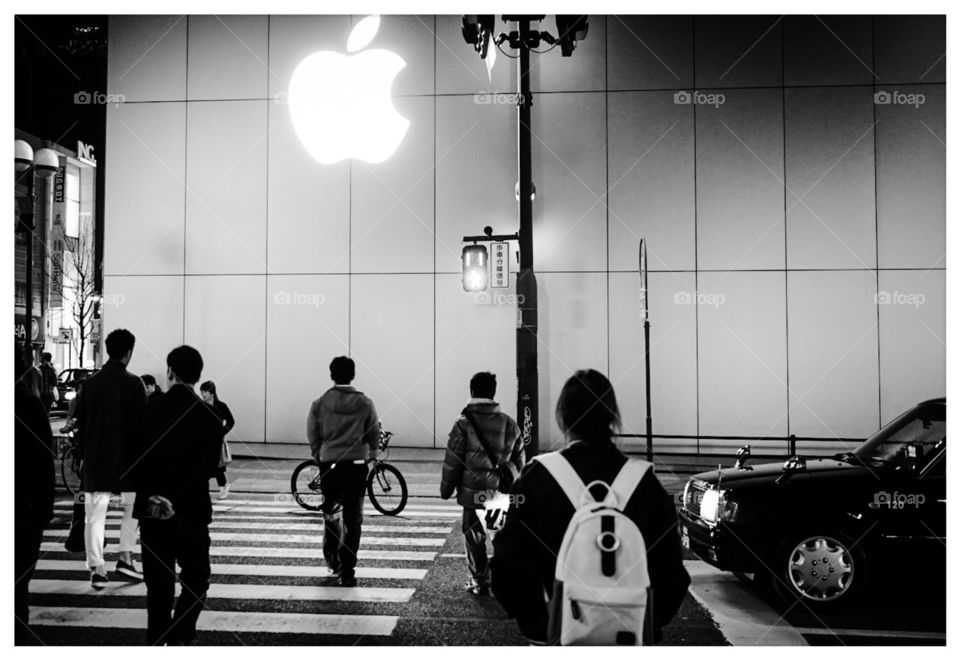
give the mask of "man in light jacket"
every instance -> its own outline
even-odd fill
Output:
[[[496,391],[496,376],[488,371],[474,374],[470,382],[470,400],[450,432],[442,473],[440,493],[442,499],[448,499],[457,491],[457,502],[463,506],[462,531],[464,535],[468,567],[473,578],[464,585],[465,591],[478,596],[485,596],[490,594],[490,570],[486,549],[485,523],[477,516],[477,509],[484,509],[484,502],[500,487],[497,466],[491,462],[485,444],[501,463],[508,460],[516,466],[518,473],[524,464],[523,442],[516,421],[501,411],[494,398]],[[477,429],[482,433],[483,439],[478,438]]]
[[[334,385],[311,405],[307,421],[307,435],[313,456],[321,469],[321,491],[323,495],[324,534],[323,551],[325,562],[332,575],[339,575],[339,585],[346,587],[356,586],[355,570],[360,542],[364,494],[367,472],[367,462],[378,452],[379,424],[373,401],[350,385],[355,376],[355,365],[352,359],[340,355],[330,363],[330,372]]]

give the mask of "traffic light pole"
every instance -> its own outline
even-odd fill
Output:
[[[537,299],[537,287],[533,264],[533,232],[531,126],[530,55],[529,49],[530,21],[527,17],[518,21],[520,41],[518,64],[518,163],[519,185],[519,275],[517,281],[517,299],[518,309],[516,347],[516,363],[518,383],[517,415],[528,458],[539,454],[538,392]]]

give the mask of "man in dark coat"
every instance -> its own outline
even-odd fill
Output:
[[[49,421],[39,398],[32,395],[21,378],[27,369],[21,348],[17,346],[15,352],[15,399],[14,474],[15,478],[14,499],[14,539],[16,644],[35,641],[29,633],[28,586],[37,561],[44,528],[52,518],[55,486],[53,440]]]
[[[194,390],[204,365],[200,353],[190,346],[180,346],[169,353],[167,360],[169,389],[147,407],[146,431],[134,468],[137,484],[135,515],[140,520],[144,575],[147,588],[148,629],[147,640],[149,644],[183,645],[191,643],[195,637],[197,620],[203,608],[209,586],[210,566],[209,554],[210,540],[208,527],[211,521],[212,508],[208,490],[208,478],[218,467],[222,437],[222,423],[213,409],[201,400]],[[181,594],[171,617],[174,602],[177,562],[180,566]]]
[[[471,399],[450,432],[443,466],[440,493],[442,499],[449,499],[456,490],[458,502],[463,508],[461,529],[464,535],[468,567],[473,579],[464,585],[467,592],[480,596],[490,595],[490,569],[486,549],[485,524],[477,514],[477,510],[483,509],[485,501],[500,487],[497,466],[492,463],[484,443],[500,463],[510,460],[520,472],[524,464],[523,444],[517,423],[502,411],[493,398],[496,392],[496,376],[488,371],[474,374],[470,382]],[[483,434],[483,440],[478,436],[477,429]]]
[[[128,372],[126,367],[132,356],[135,338],[128,330],[118,329],[108,335],[105,342],[109,358],[100,371],[87,379],[79,395],[76,414],[83,467],[82,486],[85,509],[85,525],[84,534],[88,567],[91,571],[91,585],[100,590],[109,583],[103,554],[106,516],[112,494],[120,493],[124,511],[120,533],[120,557],[117,562],[115,576],[121,579],[141,580],[142,576],[135,566],[132,555],[136,548],[137,523],[133,516],[134,490],[129,468],[143,429],[146,395],[140,378]]]

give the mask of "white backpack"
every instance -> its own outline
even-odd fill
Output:
[[[548,641],[565,645],[642,645],[646,628],[651,620],[652,608],[645,541],[637,525],[622,512],[624,508],[651,464],[645,461],[628,459],[611,486],[599,480],[585,485],[568,461],[557,451],[534,458],[548,470],[576,509],[566,530],[557,557],[553,595],[549,603]],[[601,484],[608,489],[603,501],[596,501],[589,489],[596,484]]]

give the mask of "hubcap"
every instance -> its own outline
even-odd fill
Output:
[[[813,536],[802,541],[794,547],[788,558],[787,573],[792,586],[803,597],[820,602],[835,600],[848,591],[852,583],[854,572],[854,562],[850,551],[841,543],[835,539],[823,536]]]

